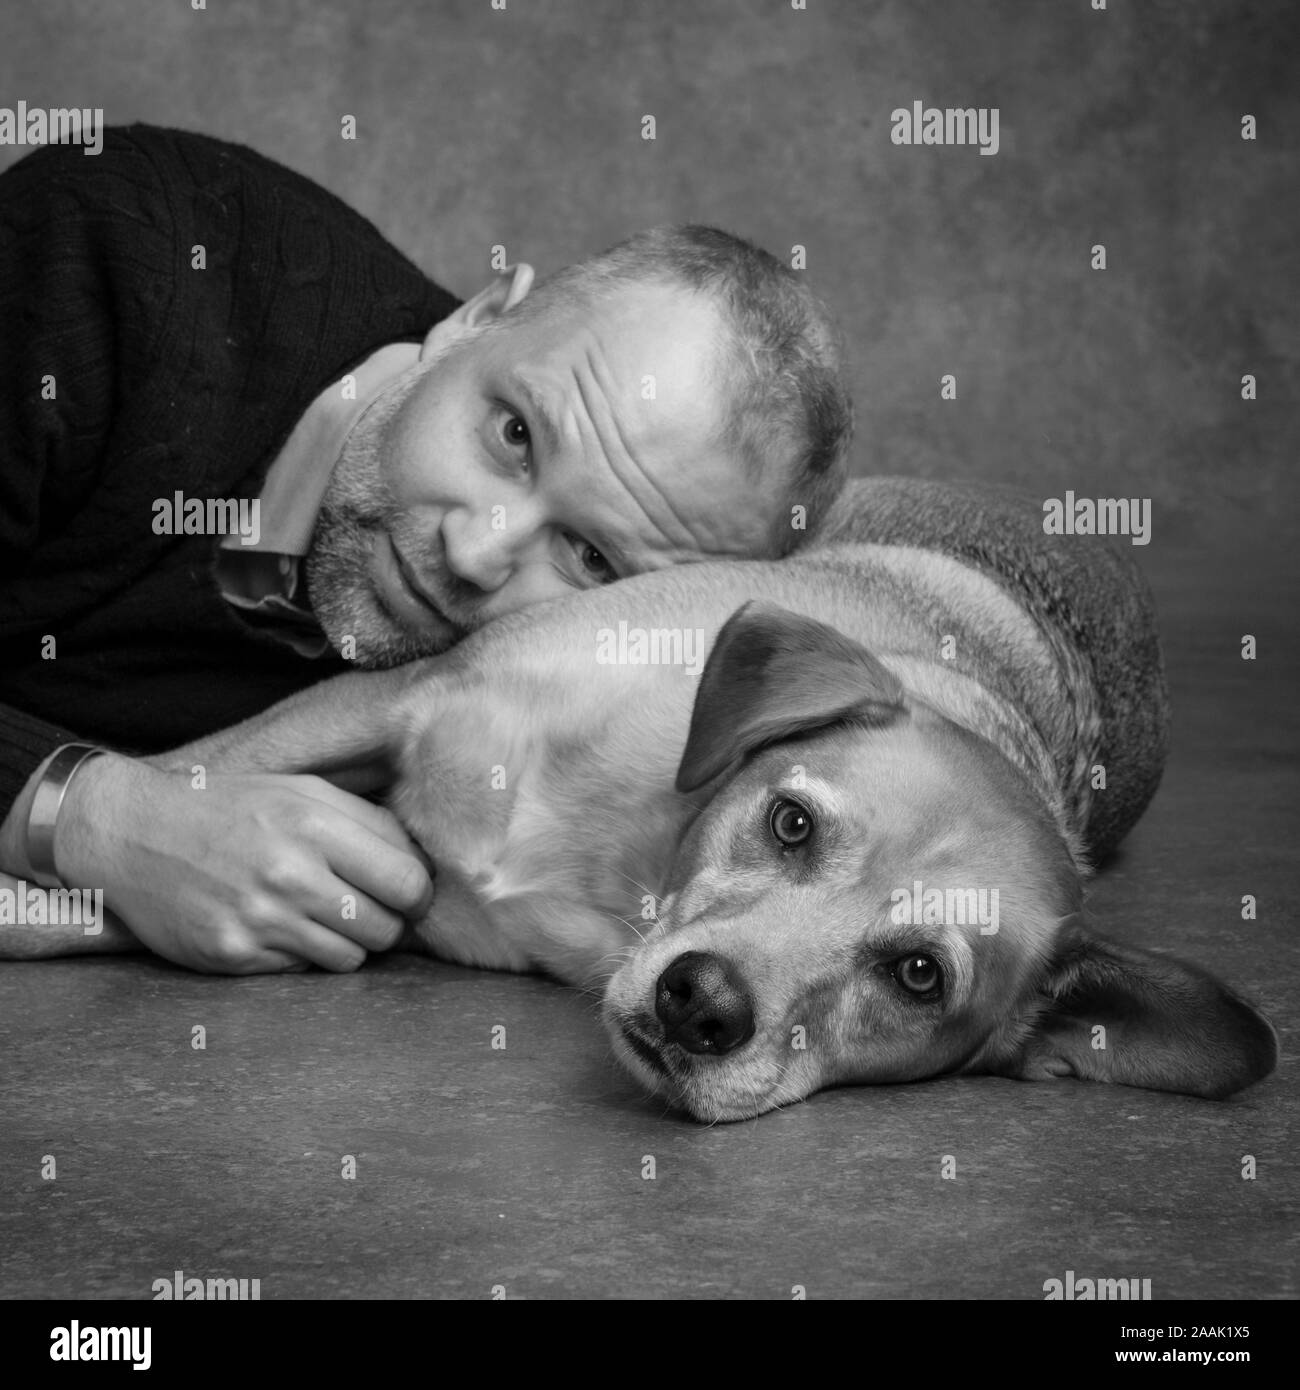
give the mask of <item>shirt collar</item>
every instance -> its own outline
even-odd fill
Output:
[[[388,381],[417,362],[420,348],[413,341],[385,344],[323,390],[302,415],[269,469],[260,496],[258,542],[246,546],[238,534],[224,535],[219,544],[223,550],[305,556],[308,552],[323,498],[350,430],[356,421],[355,403],[378,391]]]

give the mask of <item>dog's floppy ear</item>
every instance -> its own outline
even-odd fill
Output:
[[[1270,1074],[1277,1064],[1277,1040],[1273,1028],[1261,1014],[1208,973],[1192,965],[1093,936],[1076,924],[1070,931],[1041,991],[1049,997],[1048,1007],[1037,1018],[1017,1057],[993,1068],[997,1073],[1033,1080],[1067,1076],[1222,1099]]]
[[[825,624],[767,603],[751,601],[736,611],[723,626],[704,669],[694,706],[689,736],[676,779],[677,790],[687,792],[702,786],[756,748],[852,716],[886,722],[903,711],[903,691],[900,682],[866,649]]]

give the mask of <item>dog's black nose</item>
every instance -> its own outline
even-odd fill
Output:
[[[692,1053],[725,1054],[746,1043],[755,1032],[752,1003],[734,968],[720,957],[704,952],[687,952],[677,958],[660,975],[656,986],[655,1011],[664,1028],[666,1040],[678,1044]]]

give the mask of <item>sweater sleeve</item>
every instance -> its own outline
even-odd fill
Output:
[[[76,734],[6,705],[0,705],[0,823],[2,823],[33,773],[47,757],[63,744],[78,741]]]
[[[47,145],[0,174],[0,520],[0,584],[24,572],[36,548],[57,539],[59,529],[91,495],[101,471],[116,398],[154,349],[171,294],[170,284],[153,281],[142,291],[131,267],[171,256],[171,225],[160,213],[159,179],[145,151],[125,131],[109,131],[101,156],[86,156],[78,145]],[[127,284],[135,302],[119,304]]]
[[[87,156],[78,145],[47,145],[0,173],[0,591],[31,570],[37,555],[58,555],[60,532],[92,496],[100,475],[111,429],[113,407],[125,379],[154,348],[170,290],[164,282],[144,288],[144,303],[120,304],[122,285],[140,279],[120,272],[142,256],[166,255],[170,228],[159,218],[158,178],[146,152],[124,131],[111,131],[100,156]],[[54,748],[78,735],[31,713],[0,704],[0,818],[4,817],[34,770]],[[0,658],[30,656],[26,645],[43,640],[40,617],[0,604]],[[134,325],[129,339],[120,328],[125,317]]]

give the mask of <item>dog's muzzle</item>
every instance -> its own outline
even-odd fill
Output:
[[[676,958],[659,976],[655,989],[655,1013],[663,1028],[664,1040],[694,1054],[725,1055],[746,1044],[755,1034],[753,1002],[734,966],[721,957],[705,952],[691,951]]]

